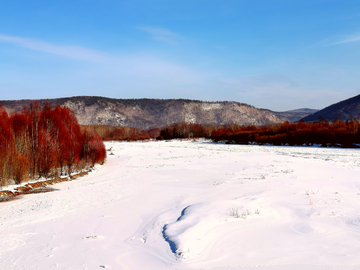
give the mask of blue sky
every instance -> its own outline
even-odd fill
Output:
[[[104,96],[114,98],[180,98],[212,101],[227,100],[242,102],[258,107],[279,111],[308,107],[320,109],[338,101],[360,94],[360,1],[338,0],[183,0],[74,0],[68,1],[34,0],[0,0],[0,100],[21,99],[38,99],[85,95]]]

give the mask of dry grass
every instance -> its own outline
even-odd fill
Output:
[[[15,193],[11,191],[0,191],[0,202],[4,202],[16,199],[20,194],[16,192]]]
[[[50,180],[42,181],[31,183],[25,184],[27,185],[20,186],[14,189],[16,191],[12,191],[6,190],[0,191],[0,203],[3,202],[10,201],[16,199],[20,197],[20,195],[26,194],[41,193],[56,191],[57,189],[47,186],[62,182],[69,181],[69,177],[61,178],[58,177]],[[77,174],[70,175],[70,179],[73,180],[86,175],[90,172],[89,171],[85,171]]]

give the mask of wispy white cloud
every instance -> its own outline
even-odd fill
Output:
[[[49,96],[48,88],[62,96],[79,95],[98,95],[101,88],[101,95],[113,97],[130,98],[150,97],[155,98],[189,98],[205,100],[234,100],[250,104],[258,107],[279,110],[295,109],[300,107],[321,108],[333,103],[337,100],[345,99],[346,95],[350,96],[350,83],[345,92],[342,82],[341,88],[326,85],[304,86],[304,80],[300,78],[295,80],[278,74],[259,75],[255,74],[251,75],[235,75],[225,70],[210,70],[194,66],[193,63],[181,64],[152,53],[142,52],[115,54],[109,54],[77,46],[61,46],[41,41],[12,36],[0,35],[0,42],[11,44],[72,59],[90,61],[85,65],[80,65],[75,69],[69,69],[53,72],[52,67],[57,67],[49,62],[40,73],[39,68],[35,70],[25,70],[19,69],[15,74],[2,70],[5,75],[1,79],[2,87],[6,86],[7,91],[23,93],[36,93],[37,97],[26,96],[29,98],[43,98]],[[142,31],[146,31],[156,39],[172,44],[182,40],[181,36],[168,30],[160,28],[143,27]],[[338,71],[324,77],[339,78]],[[348,78],[341,74],[340,78]],[[314,68],[314,70],[321,70],[321,68]],[[351,73],[351,77],[358,78]]]
[[[357,34],[345,37],[344,38],[337,41],[331,44],[332,45],[344,44],[346,43],[359,42],[360,40],[360,33]]]
[[[164,42],[173,45],[178,45],[180,41],[184,39],[181,35],[167,29],[163,28],[152,27],[146,26],[140,26],[136,28],[147,33],[151,36],[152,39]]]
[[[43,52],[62,56],[68,58],[79,60],[98,61],[102,60],[106,58],[106,54],[98,51],[78,46],[66,46],[56,45],[42,41],[31,39],[13,36],[0,35],[0,42],[8,43],[20,46],[26,48]]]

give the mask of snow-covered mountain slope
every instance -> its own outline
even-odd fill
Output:
[[[160,128],[174,123],[183,121],[192,123],[218,125],[232,124],[247,125],[265,125],[283,122],[271,112],[267,110],[259,109],[243,103],[223,101],[219,102],[208,102],[195,100],[175,99],[113,99],[102,97],[79,96],[81,97],[76,97],[55,99],[47,100],[54,106],[58,104],[66,106],[72,109],[76,115],[80,124],[87,125],[101,125],[124,126],[134,127],[147,130],[153,128]],[[32,101],[29,100],[22,100],[18,101],[0,101],[0,102],[8,112],[15,111],[20,111]],[[45,100],[39,100],[40,104]]]

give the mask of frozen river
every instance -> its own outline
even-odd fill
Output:
[[[56,192],[26,195],[20,199],[0,204],[0,269],[75,269],[238,269],[360,269],[360,150],[306,147],[284,147],[216,144],[200,141],[183,141],[135,143],[107,142],[106,149],[112,147],[114,155],[108,155],[107,162],[88,175],[75,181],[61,183],[54,186]]]

